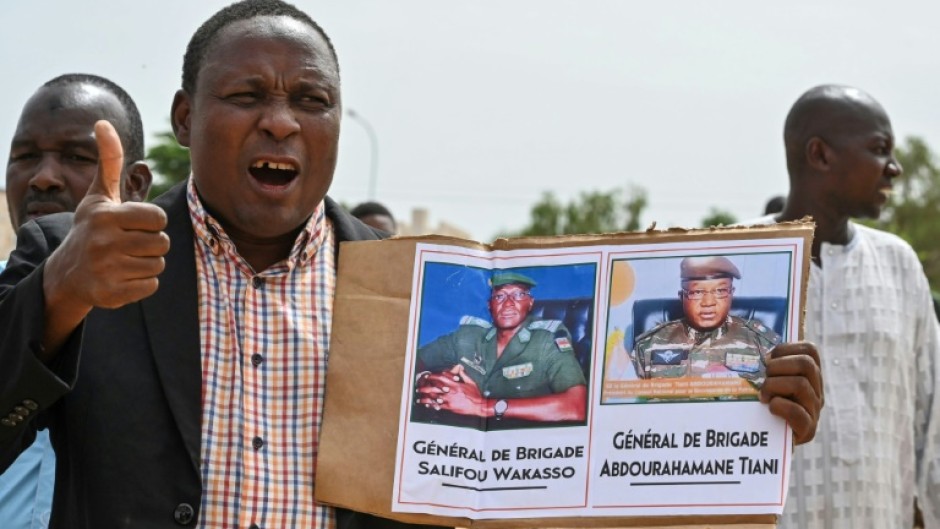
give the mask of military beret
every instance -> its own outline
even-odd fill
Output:
[[[531,288],[536,286],[536,282],[528,276],[514,272],[495,272],[490,280],[490,287],[495,288],[509,284],[519,284]]]
[[[729,259],[719,256],[702,256],[700,257],[688,257],[683,259],[680,264],[680,276],[683,281],[694,280],[702,280],[726,278],[731,278],[740,279],[741,275],[739,270]]]

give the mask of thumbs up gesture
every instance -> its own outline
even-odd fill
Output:
[[[73,227],[66,238],[47,260],[44,273],[43,286],[46,302],[46,334],[43,341],[46,347],[57,348],[93,307],[116,308],[148,297],[157,290],[159,274],[165,269],[163,257],[169,249],[170,240],[163,231],[167,222],[165,212],[153,204],[137,202],[121,203],[121,174],[123,166],[123,153],[119,138],[113,126],[106,121],[99,121],[94,125],[99,157],[97,174],[75,212]]]

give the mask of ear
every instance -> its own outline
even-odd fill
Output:
[[[814,136],[808,140],[805,150],[806,163],[809,167],[818,171],[829,171],[835,154],[832,148],[820,137]]]
[[[171,107],[171,123],[173,131],[180,145],[190,147],[191,120],[191,96],[181,88],[175,94]]]
[[[152,183],[152,174],[148,165],[142,161],[138,161],[126,166],[122,189],[123,200],[141,202],[146,200]]]

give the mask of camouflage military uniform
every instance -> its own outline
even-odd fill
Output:
[[[766,361],[769,357],[769,352],[780,340],[775,332],[756,320],[747,321],[730,315],[724,324],[712,331],[699,331],[689,326],[685,318],[660,324],[637,338],[632,358],[638,377],[643,378],[706,377],[739,376],[748,380],[759,387],[763,382],[766,375]]]
[[[497,331],[489,321],[466,315],[456,331],[442,337],[419,349],[418,358],[423,368],[435,372],[446,370],[458,364],[462,365],[466,373],[477,385],[484,397],[501,399],[534,397],[558,393],[586,383],[581,367],[574,355],[569,332],[560,321],[526,319],[517,333],[507,345],[500,357],[496,357]]]

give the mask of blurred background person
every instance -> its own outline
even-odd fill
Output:
[[[353,216],[369,226],[385,231],[393,235],[397,233],[397,224],[393,215],[385,206],[380,203],[371,201],[361,203],[353,208],[350,212]]]
[[[779,213],[784,209],[786,197],[779,195],[773,197],[766,203],[764,211],[764,215],[770,215],[774,214]]]

